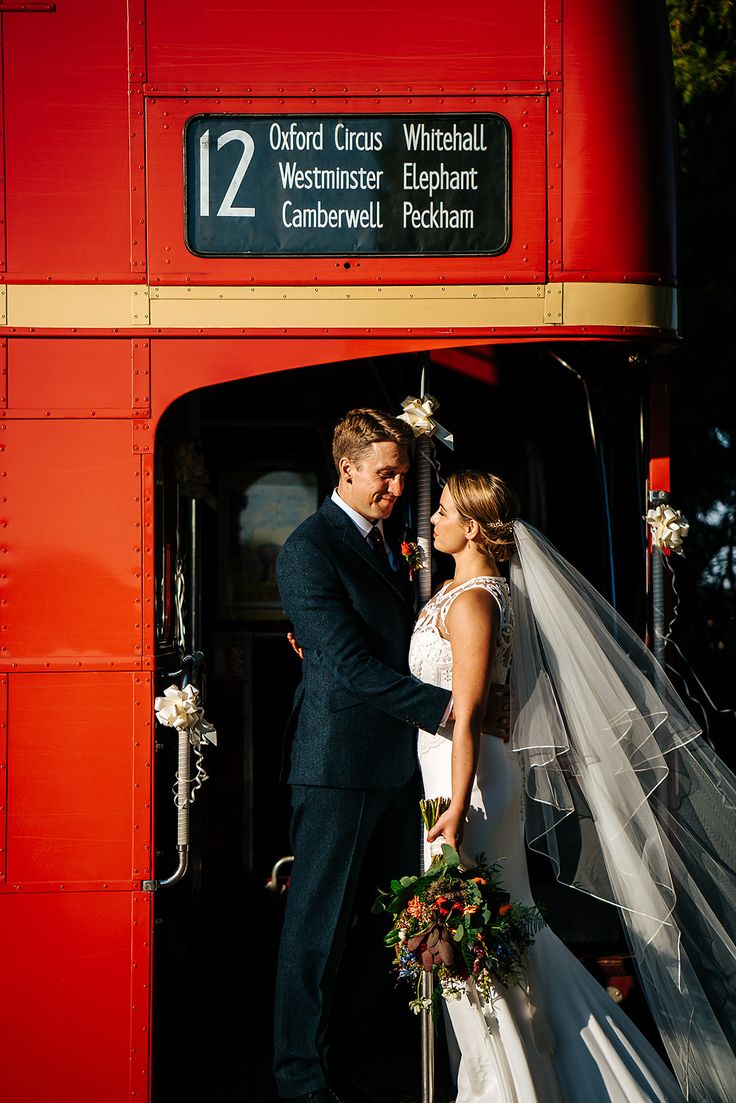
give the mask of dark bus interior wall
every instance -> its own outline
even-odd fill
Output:
[[[419,394],[422,369],[426,368],[426,389],[439,400],[438,420],[455,436],[454,452],[436,444],[441,475],[460,467],[488,469],[503,475],[518,492],[523,517],[540,527],[641,633],[645,619],[644,464],[641,447],[641,406],[646,374],[630,359],[631,349],[615,345],[548,349],[532,345],[464,350],[475,378],[440,360],[413,354],[317,366],[207,388],[182,397],[166,412],[159,426],[156,449],[158,692],[177,678],[178,644],[203,651],[207,660],[206,716],[217,728],[218,746],[206,748],[207,779],[192,804],[191,869],[182,884],[156,892],[154,987],[154,1101],[269,1100],[276,1098],[270,1071],[272,992],[284,896],[265,889],[275,860],[289,854],[289,792],[279,778],[284,728],[300,673],[275,590],[274,564],[278,546],[303,516],[315,510],[335,484],[330,438],[335,421],[352,406],[376,406],[397,414],[405,397]],[[531,859],[535,890],[556,930],[586,962],[622,945],[614,911],[560,886],[542,859]],[[165,878],[175,866],[173,783],[177,757],[170,731],[159,729],[156,762],[156,877]],[[399,991],[399,1027],[417,1045],[417,1022],[405,1009],[407,995]],[[335,1067],[351,1066],[351,1039],[335,1032]],[[401,539],[414,494],[410,477],[393,531]],[[435,556],[433,588],[451,574],[452,560]],[[650,1034],[634,989],[624,1006]],[[350,947],[343,963],[345,1000],[361,998],[350,989]]]

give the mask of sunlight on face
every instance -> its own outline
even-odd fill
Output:
[[[432,516],[430,520],[433,527],[433,543],[436,550],[450,554],[454,554],[462,550],[467,545],[467,524],[461,519],[449,490],[445,487],[442,492],[438,509]]]
[[[369,521],[389,518],[396,502],[403,492],[406,476],[410,465],[406,450],[390,441],[371,444],[357,464],[344,459],[341,463],[338,492],[344,501]]]

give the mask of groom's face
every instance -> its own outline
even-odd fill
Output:
[[[378,442],[370,445],[357,462],[344,458],[340,465],[340,480],[338,491],[344,501],[368,520],[373,521],[389,518],[397,500],[403,493],[405,478],[410,466],[407,450],[391,442]]]

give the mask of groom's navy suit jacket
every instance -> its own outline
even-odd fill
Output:
[[[291,740],[287,779],[293,784],[366,789],[404,785],[416,767],[416,728],[436,732],[450,699],[449,691],[422,682],[408,674],[408,649],[414,618],[411,590],[404,571],[394,571],[374,552],[348,515],[328,497],[318,512],[301,524],[284,544],[277,561],[277,579],[283,606],[294,626],[296,638],[304,651],[303,676],[297,691],[290,729]]]
[[[417,856],[416,727],[436,732],[449,700],[449,691],[419,682],[408,673],[408,651],[414,616],[410,587],[404,572],[394,571],[373,550],[349,516],[330,498],[287,539],[277,560],[277,579],[284,608],[305,655],[289,732],[288,779],[293,785],[292,850],[294,861],[281,941],[275,1003],[274,1070],[280,1095],[287,1099],[324,1088],[335,1068],[326,1058],[326,1028],[331,1019],[337,972],[356,905],[361,916],[359,961],[351,961],[350,976],[359,976],[360,1000],[341,1003],[340,1020],[346,1038],[359,1037],[371,1023],[371,1046],[365,1045],[365,1060],[374,1065],[373,1050],[391,1052],[401,1031],[391,1031],[390,996],[375,977],[388,974],[363,946],[381,947],[380,931],[361,928],[373,920],[358,899],[402,870],[413,869]],[[350,1053],[348,1080],[366,1079],[367,1072],[356,1065],[355,1043],[335,1047],[332,1058]]]

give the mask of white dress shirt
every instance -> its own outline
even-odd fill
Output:
[[[382,538],[388,559],[392,567],[394,567],[394,562],[392,554],[385,537],[382,518],[378,520],[375,525],[361,514],[348,505],[339,495],[337,488],[334,488],[332,495],[332,501],[347,514],[354,523],[364,537],[366,539],[373,528],[377,528]]]

